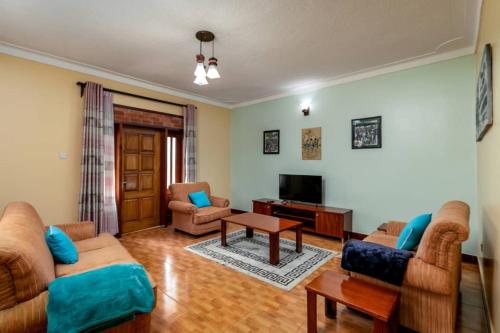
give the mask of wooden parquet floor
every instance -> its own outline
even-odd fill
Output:
[[[325,270],[335,270],[334,262],[328,262],[290,291],[287,292],[184,250],[185,246],[217,236],[217,232],[198,238],[179,232],[170,227],[153,229],[124,235],[120,240],[136,259],[142,263],[157,283],[157,305],[152,314],[151,332],[186,332],[191,333],[232,332],[306,332],[306,295],[304,286],[321,272]],[[456,332],[485,332],[479,277],[476,265],[464,264],[462,283],[462,303]],[[371,332],[372,321],[363,315],[339,305],[337,320],[325,319],[323,311],[323,300],[320,296],[318,300],[318,332]],[[324,248],[341,251],[341,242],[335,240],[305,233],[303,237],[304,242]],[[294,232],[283,232],[282,237],[294,239]],[[240,228],[234,226],[230,226],[230,232]]]

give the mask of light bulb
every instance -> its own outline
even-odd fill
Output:
[[[194,83],[201,86],[204,85],[208,84],[208,82],[206,78],[206,76],[197,76],[193,82]]]
[[[204,64],[199,62],[198,62],[195,69],[194,74],[197,77],[205,77],[207,75],[205,71]]]

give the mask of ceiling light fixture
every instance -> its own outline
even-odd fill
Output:
[[[197,76],[193,82],[196,84],[201,86],[202,85],[207,85],[208,83],[206,76]]]
[[[220,78],[220,75],[217,68],[218,64],[218,59],[214,57],[214,41],[212,41],[212,56],[208,61],[208,65],[207,77],[210,79],[216,79]]]
[[[206,74],[204,66],[204,58],[203,54],[199,53],[201,54],[196,55],[197,63],[194,73],[194,74],[197,78],[199,76],[206,77],[207,74]]]
[[[195,77],[194,83],[200,85],[204,85],[208,84],[207,78],[212,79],[216,79],[221,77],[218,71],[218,59],[214,57],[214,41],[215,37],[213,33],[209,31],[199,31],[196,33],[196,37],[200,42],[200,53],[196,55],[196,59],[197,63],[194,73]],[[202,52],[202,43],[206,42],[212,42],[212,57],[208,61],[208,71],[205,71],[205,65],[204,63],[205,57]]]

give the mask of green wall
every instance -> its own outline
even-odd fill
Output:
[[[407,220],[422,212],[435,211],[447,200],[460,199],[471,205],[471,234],[464,247],[464,252],[476,255],[476,168],[474,100],[475,92],[475,57],[471,55],[447,61],[326,88],[302,95],[286,97],[233,110],[231,117],[231,196],[233,209],[251,210],[251,199],[263,197],[278,198],[278,173],[322,175],[325,182],[325,204],[353,209],[353,227],[356,232],[369,233],[386,220]],[[351,150],[351,119],[382,115],[383,145],[382,149]],[[301,159],[301,128],[322,127],[322,161],[305,161]],[[263,155],[262,150],[262,131],[280,129],[280,155]],[[310,116],[304,117],[300,111],[300,103],[309,99],[311,106]]]

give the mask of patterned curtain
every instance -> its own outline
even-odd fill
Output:
[[[114,130],[112,97],[110,93],[104,92],[102,86],[88,81],[85,86],[84,105],[84,117],[83,140],[81,167],[81,178],[79,208],[79,221],[95,221],[97,233],[108,232],[116,235],[119,231],[115,198],[114,175]]]
[[[196,171],[197,167],[196,154],[196,125],[195,121],[196,113],[196,106],[192,105],[187,105],[184,109],[184,176],[184,182],[196,182]]]

